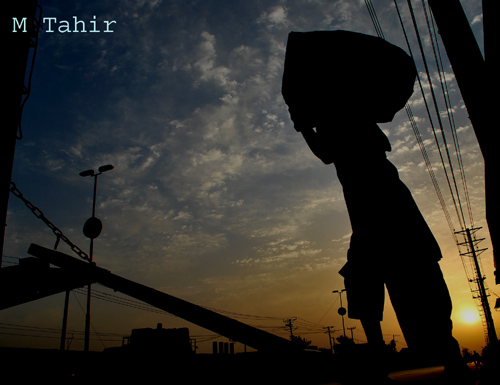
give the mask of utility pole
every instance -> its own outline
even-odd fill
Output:
[[[65,350],[66,335],[69,309],[69,304],[70,290],[66,290],[65,293],[65,298],[63,315],[63,319],[61,332],[60,343],[60,350],[63,351]],[[53,250],[57,250],[60,243],[61,237],[58,233],[55,244]]]
[[[461,256],[472,258],[474,273],[474,277],[467,277],[470,283],[475,284],[476,289],[472,291],[479,294],[473,298],[479,301],[480,312],[482,316],[485,329],[486,341],[489,344],[497,342],[498,340],[488,300],[489,295],[484,282],[485,278],[482,274],[478,258],[479,254],[487,249],[477,249],[476,246],[484,239],[476,239],[472,237],[480,228],[468,228],[463,231],[457,232],[457,234],[462,234],[465,238],[465,242],[457,244],[460,246],[467,246],[467,251],[461,253]]]
[[[331,292],[334,293],[339,293],[340,299],[340,307],[338,310],[338,314],[341,315],[342,319],[343,331],[344,338],[346,336],[345,325],[344,321],[344,317],[347,312],[345,308],[342,305],[342,292],[345,292],[346,289],[342,289],[340,290],[335,290]]]
[[[352,327],[348,327],[347,329],[351,331],[351,338],[353,343],[354,343],[353,330],[357,328],[354,326]]]
[[[397,335],[393,334],[393,338],[391,342],[391,345],[393,341],[393,348],[395,352],[396,350],[396,344],[397,340],[395,340],[396,335],[397,336],[401,336],[399,335]]]
[[[285,329],[288,329],[290,333],[290,340],[293,341],[294,335],[293,336],[293,331],[297,329],[293,327],[293,322],[296,321],[297,318],[295,316],[294,318],[290,318],[283,321],[284,323],[285,321]]]
[[[324,327],[323,329],[327,329],[327,331],[326,333],[328,334],[330,347],[333,354],[333,347],[331,333],[334,332],[330,329],[335,327],[333,326],[326,326],[328,327]]]

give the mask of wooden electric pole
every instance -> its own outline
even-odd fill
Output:
[[[293,341],[294,335],[293,336],[293,331],[297,329],[293,327],[293,323],[296,319],[296,317],[293,318],[290,318],[283,321],[284,323],[285,321],[285,329],[288,329],[290,333],[290,340]]]
[[[330,347],[332,354],[333,352],[333,346],[331,333],[333,333],[333,330],[330,330],[334,328],[334,326],[328,326],[323,328],[323,329],[327,329],[327,331],[326,333],[328,334]]]
[[[351,331],[351,338],[353,343],[354,343],[353,330],[357,328],[354,326],[352,327],[347,327],[347,329]]]

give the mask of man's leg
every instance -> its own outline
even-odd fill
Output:
[[[375,347],[380,346],[384,346],[385,344],[383,337],[380,320],[376,319],[369,318],[365,318],[360,320],[362,325],[369,344]]]
[[[451,317],[452,305],[447,286],[438,263],[434,262],[427,262],[412,261],[412,262],[400,265],[392,276],[388,278],[386,284],[390,298],[409,349],[414,352],[417,358],[434,360],[434,363],[445,365],[445,370],[450,373],[456,373],[461,380],[467,376],[467,367],[461,355],[459,344],[452,335],[452,324]]]
[[[367,338],[367,344],[352,345],[352,355],[345,367],[348,380],[346,384],[384,384],[388,381],[389,365],[386,348],[382,333],[381,324],[383,313],[385,290],[381,274],[377,274],[376,270],[365,264],[361,265],[352,263],[352,258],[340,272],[344,277],[344,281],[347,297],[348,318],[360,320]]]

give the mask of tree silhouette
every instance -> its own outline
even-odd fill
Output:
[[[304,349],[313,346],[310,346],[312,342],[313,341],[306,340],[306,339],[299,336],[296,336],[292,335],[291,337],[291,341],[300,348]]]
[[[474,355],[468,350],[470,349],[466,348],[463,348],[462,351],[462,355],[464,358],[466,362],[472,362],[473,360],[472,356]]]
[[[354,341],[350,338],[346,336],[342,335],[336,338],[337,342],[341,345],[353,345],[354,343]]]

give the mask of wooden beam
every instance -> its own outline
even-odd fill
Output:
[[[34,256],[68,271],[77,271],[88,276],[92,280],[112,289],[118,291],[182,318],[192,323],[263,352],[292,352],[297,350],[293,344],[288,340],[245,324],[202,307],[151,288],[113,274],[109,271],[92,264],[73,258],[65,254],[33,244],[29,248],[28,253]]]

